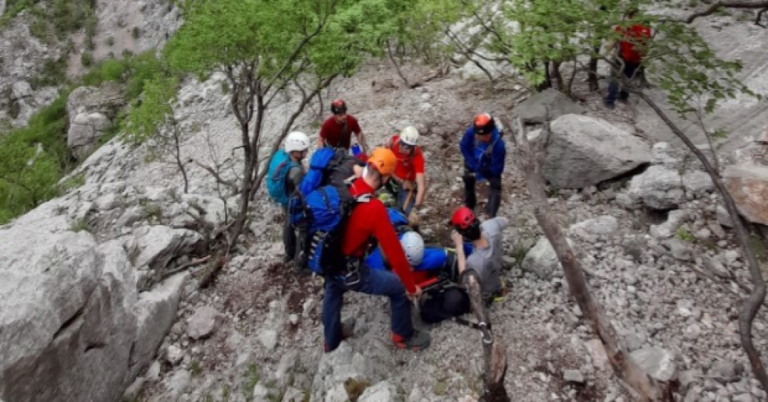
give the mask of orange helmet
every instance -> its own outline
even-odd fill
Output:
[[[473,125],[475,132],[475,134],[482,135],[490,134],[493,130],[495,126],[495,122],[493,118],[490,114],[486,113],[481,113],[476,115],[474,119]]]
[[[393,175],[397,164],[397,159],[394,153],[389,148],[378,147],[373,150],[370,157],[368,159],[368,164],[372,166],[381,174],[385,176]]]

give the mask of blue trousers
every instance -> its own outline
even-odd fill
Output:
[[[614,105],[617,99],[623,100],[627,100],[630,94],[624,90],[620,90],[619,78],[614,75],[609,83],[608,90],[608,94],[605,101],[608,104]],[[624,68],[620,74],[624,74],[627,79],[631,79],[635,74],[640,65],[628,62],[624,59]]]
[[[343,296],[349,290],[371,295],[386,296],[390,298],[391,318],[391,332],[408,339],[413,334],[413,328],[411,320],[410,303],[406,296],[406,291],[401,281],[394,273],[383,270],[373,270],[364,265],[360,269],[360,282],[352,287],[345,285],[343,276],[327,276],[325,282],[325,293],[323,301],[322,314],[326,351],[331,351],[337,348],[342,340],[341,311],[343,304]]]

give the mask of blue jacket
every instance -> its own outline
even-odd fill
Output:
[[[479,181],[485,178],[496,178],[501,177],[505,164],[506,149],[505,144],[498,131],[498,128],[494,128],[490,142],[486,143],[475,140],[475,131],[473,127],[469,127],[466,131],[460,143],[460,148],[465,161],[465,164],[469,171],[475,173]],[[494,146],[490,151],[487,148]]]

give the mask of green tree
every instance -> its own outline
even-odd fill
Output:
[[[193,0],[180,3],[184,12],[185,23],[166,47],[165,53],[172,67],[204,77],[215,71],[224,73],[229,83],[232,110],[239,128],[243,155],[243,164],[238,187],[240,205],[231,228],[228,244],[232,245],[243,231],[250,202],[256,194],[265,173],[265,163],[277,148],[307,104],[338,75],[352,73],[367,54],[377,50],[382,38],[379,29],[388,16],[381,0],[354,1],[344,0]],[[277,96],[282,94],[299,99],[288,108],[283,126],[277,133],[270,133],[271,144],[265,149],[261,149],[268,139],[264,134],[265,118]]]

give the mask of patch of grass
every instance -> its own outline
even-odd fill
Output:
[[[150,221],[155,220],[160,223],[163,217],[163,213],[162,208],[158,204],[150,202],[140,202],[141,206],[142,204],[143,215],[145,219]]]
[[[41,72],[35,77],[30,80],[30,85],[36,89],[47,86],[55,86],[65,84],[68,82],[66,75],[67,65],[67,60],[63,57],[56,59],[50,59],[45,61]]]
[[[110,47],[114,46],[115,42],[115,41],[114,37],[110,36],[105,40],[105,44]]]
[[[435,395],[440,396],[446,396],[447,394],[448,384],[444,381],[439,381],[433,386],[432,390]]]
[[[749,245],[756,258],[761,262],[768,262],[768,252],[760,236],[756,234],[751,234],[750,237]]]
[[[257,384],[259,380],[258,368],[255,363],[251,363],[247,368],[244,374],[245,379],[243,383],[243,387],[242,390],[243,394],[248,401],[252,400],[254,388]]]
[[[517,241],[513,246],[511,255],[515,260],[515,264],[519,266],[521,265],[529,249],[523,244]]]
[[[87,52],[82,53],[80,59],[81,65],[86,68],[92,66],[94,62],[93,54],[91,52],[85,51]]]
[[[202,367],[200,361],[196,359],[193,359],[190,364],[189,370],[190,372],[193,377],[198,377],[202,372]]]
[[[694,236],[686,229],[682,227],[679,227],[675,233],[675,237],[680,240],[685,242],[692,243],[696,240]]]
[[[224,402],[228,402],[231,394],[230,386],[227,384],[225,384],[222,389],[222,401]]]
[[[73,223],[70,228],[71,231],[76,232],[87,231],[85,232],[93,233],[93,229],[92,228],[86,219],[82,218],[84,219],[79,219],[74,222]]]
[[[65,180],[61,185],[62,192],[68,192],[76,188],[80,187],[84,185],[86,176],[85,172],[82,172]]]
[[[345,381],[344,385],[349,398],[351,402],[356,402],[359,398],[370,385],[370,383],[366,381],[358,381],[352,378],[350,378]]]

